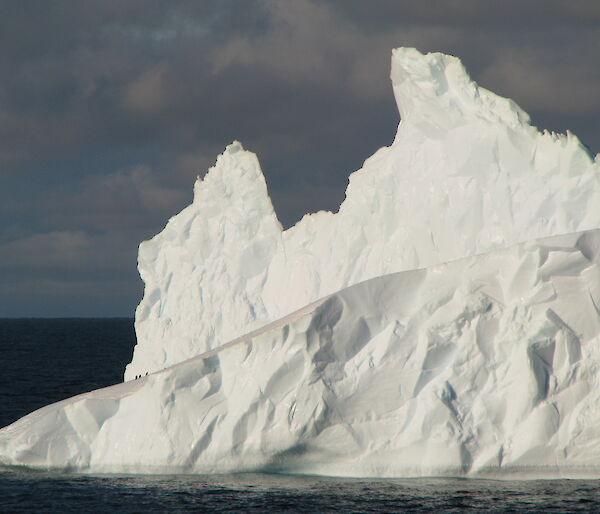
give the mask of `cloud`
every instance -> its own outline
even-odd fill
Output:
[[[122,236],[115,234],[90,235],[81,231],[54,231],[31,235],[0,245],[0,260],[2,267],[0,278],[0,316],[79,316],[84,315],[113,316],[118,315],[125,316],[132,315],[136,301],[141,293],[141,284],[135,273],[135,251]]]
[[[53,232],[46,234],[37,234],[15,241],[0,246],[0,256],[4,266],[10,268],[24,267],[33,268],[63,266],[67,267],[84,262],[82,253],[87,247],[87,237],[81,232],[64,232]]]
[[[560,114],[584,114],[594,110],[600,110],[600,69],[589,65],[586,57],[575,57],[569,52],[565,52],[558,49],[551,53],[541,49],[522,50],[510,49],[498,55],[481,76],[482,82],[494,84],[497,90],[510,97],[517,98],[531,110],[538,110]]]
[[[419,31],[408,28],[396,29],[379,33],[365,33],[353,20],[342,15],[334,9],[330,3],[299,0],[292,2],[283,2],[272,0],[264,0],[264,5],[271,18],[271,22],[266,30],[259,34],[231,38],[227,43],[215,49],[212,57],[213,73],[217,74],[224,69],[234,67],[252,67],[278,79],[294,89],[316,85],[333,89],[347,89],[361,98],[370,97],[380,98],[390,91],[386,79],[389,74],[389,62],[393,39],[404,40],[409,44],[433,38],[440,32],[440,37],[447,32],[444,28],[437,27],[424,36],[418,36]]]
[[[1,209],[15,220],[32,214],[43,213],[43,219],[39,220],[36,225],[41,231],[48,232],[60,226],[62,230],[110,233],[121,233],[134,230],[147,232],[147,236],[154,235],[150,232],[160,230],[168,218],[178,212],[191,200],[192,178],[183,186],[179,183],[173,185],[161,183],[157,172],[144,165],[137,165],[132,167],[118,170],[110,173],[85,176],[80,180],[32,191],[29,197],[8,199]],[[136,245],[140,240],[131,240],[130,245]]]
[[[524,2],[520,0],[507,0],[492,3],[479,0],[456,0],[449,2],[442,0],[430,0],[426,2],[415,2],[411,0],[371,0],[367,2],[360,0],[330,0],[326,3],[335,8],[338,15],[353,21],[358,28],[370,33],[381,30],[388,31],[399,26],[441,26],[458,28],[462,30],[473,31],[480,29],[505,31],[520,27],[529,30],[538,28],[547,29],[551,27],[594,26],[600,21],[600,7],[597,2],[588,0],[574,0],[567,2],[560,0],[541,0]]]
[[[165,87],[165,77],[166,69],[164,65],[160,64],[144,71],[129,84],[125,87],[123,95],[123,100],[125,107],[143,115],[160,113],[167,105]]]

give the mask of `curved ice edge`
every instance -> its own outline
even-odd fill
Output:
[[[317,300],[288,315],[226,343],[214,349],[158,371],[139,378],[86,392],[52,403],[35,410],[10,424],[0,429],[0,451],[3,436],[19,429],[34,422],[38,419],[51,412],[79,401],[92,399],[101,400],[107,399],[114,400],[120,400],[140,390],[149,378],[165,374],[192,363],[204,360],[235,346],[249,341],[255,337],[270,331],[275,330],[306,315],[311,313],[336,293]],[[6,467],[3,461],[0,452],[0,466]],[[46,468],[44,469],[68,469],[67,468]]]
[[[349,287],[320,299],[286,316],[224,344],[220,347],[141,378],[80,394],[38,409],[0,430],[0,467],[7,469],[29,469],[93,473],[175,474],[182,473],[190,474],[190,468],[185,466],[153,465],[123,465],[113,466],[107,464],[92,468],[79,468],[75,466],[39,466],[15,465],[3,460],[1,452],[8,445],[12,434],[18,433],[46,415],[82,400],[121,400],[141,389],[149,379],[194,362],[200,362],[240,344],[246,343],[258,336],[283,327],[313,312],[330,299],[339,295],[344,291],[362,287],[365,283],[395,276],[415,274],[427,270],[431,272],[441,272],[448,263],[426,268],[400,272],[367,280]],[[457,477],[483,477],[492,479],[541,478],[555,479],[564,478],[597,478],[600,474],[600,466],[537,466],[482,467],[474,471],[468,467],[452,467],[432,469],[415,469],[414,473],[408,467],[404,473],[387,475],[376,470],[372,473],[362,468],[360,474],[342,472],[335,470],[321,474],[311,471],[304,473],[297,466],[287,472],[285,464],[278,466],[276,460],[265,466],[249,466],[245,469],[238,469],[234,472],[259,472],[319,476],[396,478]],[[582,236],[600,232],[600,229],[591,230],[537,239],[478,255],[501,254],[515,247],[535,246],[550,248],[571,248],[577,245]],[[472,256],[451,262],[474,260]],[[220,473],[230,473],[233,471],[216,471]],[[204,474],[196,471],[191,474]]]
[[[247,342],[257,336],[282,327],[306,315],[311,313],[336,293],[317,300],[288,315],[226,343],[214,349],[163,369],[135,379],[86,392],[52,403],[35,410],[12,423],[0,429],[0,438],[4,431],[26,420],[31,422],[49,412],[81,400],[92,399],[107,399],[120,400],[138,391],[147,381],[151,377],[167,373],[180,367],[209,358],[236,345]],[[2,459],[0,454],[0,465],[2,465]]]

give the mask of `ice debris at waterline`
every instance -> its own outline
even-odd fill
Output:
[[[125,379],[154,370],[154,374],[49,405],[0,430],[0,464],[46,468],[130,472],[217,472],[254,470],[358,476],[476,475],[550,477],[600,476],[600,175],[600,166],[573,135],[539,133],[515,104],[475,85],[455,57],[397,48],[392,57],[392,80],[402,119],[392,146],[380,150],[352,175],[340,212],[311,214],[284,232],[274,213],[256,157],[234,142],[202,181],[196,182],[194,203],[170,220],[163,232],[140,246],[139,269],[147,288],[136,313],[137,345]]]

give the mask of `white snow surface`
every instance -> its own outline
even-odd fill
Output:
[[[205,473],[252,470],[349,476],[416,476],[433,475],[571,477],[600,476],[600,230],[543,239],[433,267],[374,278],[324,298],[272,324],[197,357],[145,377],[81,395],[40,409],[0,431],[0,464],[109,472],[190,472]]]
[[[539,131],[528,124],[529,116],[510,100],[495,95],[472,82],[458,58],[437,53],[424,55],[414,49],[400,48],[393,51],[391,79],[402,119],[392,146],[380,149],[350,176],[345,200],[337,213],[321,212],[305,216],[297,225],[283,232],[272,206],[257,158],[236,142],[229,146],[203,179],[196,182],[193,203],[169,221],[163,232],[139,246],[139,268],[146,290],[136,312],[137,347],[125,373],[125,379],[161,369],[208,350],[278,318],[324,296],[364,280],[394,272],[425,267],[537,238],[600,227],[600,166],[573,134],[561,135]]]
[[[307,216],[284,232],[273,209],[257,158],[236,142],[229,146],[202,180],[196,181],[193,203],[169,221],[163,232],[140,245],[139,269],[146,287],[135,317],[138,342],[122,383],[49,405],[0,430],[0,464],[107,472],[189,472],[270,471],[348,476],[467,475],[541,477],[600,477],[600,254],[600,158],[593,159],[575,136],[537,131],[520,108],[471,82],[458,58],[402,48],[393,51],[391,80],[402,118],[393,144],[376,152],[351,178],[339,213],[321,212]]]

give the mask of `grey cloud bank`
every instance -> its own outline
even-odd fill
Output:
[[[308,211],[337,208],[343,197],[347,175],[378,147],[391,142],[398,119],[388,78],[391,47],[415,46],[424,51],[442,51],[460,56],[479,83],[518,102],[540,127],[576,133],[595,153],[600,149],[600,72],[600,5],[596,1],[504,3],[483,9],[481,2],[461,1],[442,6],[439,2],[353,1],[221,1],[194,2],[14,2],[0,6],[0,151],[0,316],[130,316],[142,293],[135,266],[138,243],[158,232],[169,218],[190,202],[195,175],[203,174],[226,144],[237,138],[259,155],[279,217],[288,226]]]

